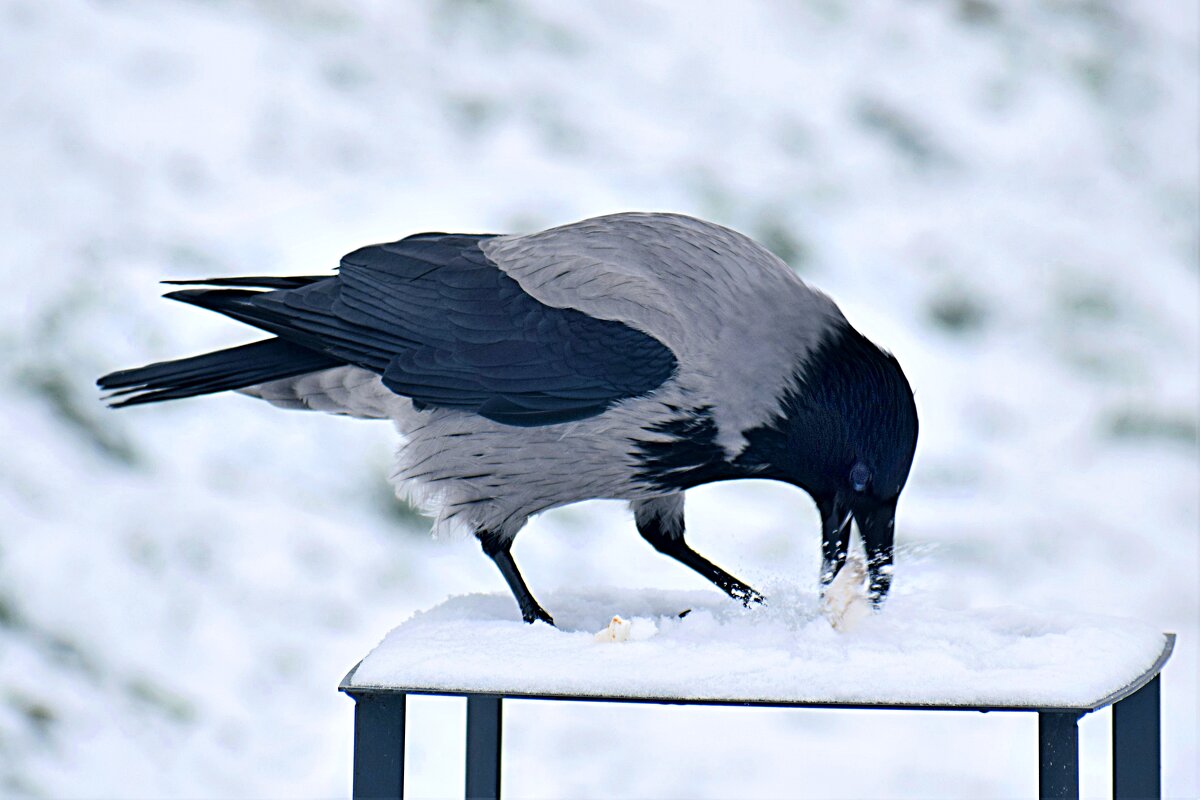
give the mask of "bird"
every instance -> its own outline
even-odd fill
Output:
[[[866,598],[879,610],[893,583],[895,512],[915,455],[918,427],[914,394],[896,358],[856,331],[829,296],[805,283],[787,264],[754,240],[727,227],[680,214],[629,212],[595,217],[526,235],[423,233],[350,251],[331,274],[288,277],[225,277],[164,283],[194,287],[170,291],[165,297],[225,315],[270,335],[254,343],[108,374],[96,382],[116,408],[235,390],[281,407],[393,421],[401,440],[392,482],[445,528],[466,530],[499,569],[526,622],[555,623],[529,589],[510,552],[515,538],[531,515],[594,497],[628,501],[639,533],[653,548],[689,567],[744,605],[764,602],[763,595],[692,549],[685,538],[684,492],[702,484],[748,478],[777,480],[808,492],[821,515],[820,587],[827,587],[846,563],[853,521],[858,527],[867,566]]]

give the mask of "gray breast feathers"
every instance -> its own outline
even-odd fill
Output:
[[[731,457],[744,448],[743,432],[769,421],[779,410],[778,403],[805,360],[842,315],[829,298],[805,285],[786,264],[750,239],[726,228],[682,215],[627,213],[600,217],[530,235],[498,237],[481,243],[485,254],[532,296],[548,306],[577,309],[593,317],[621,322],[649,334],[668,346],[680,361],[676,381],[680,389],[700,405],[710,405],[718,428],[718,442]]]

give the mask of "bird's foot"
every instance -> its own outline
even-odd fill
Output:
[[[524,622],[531,624],[538,621],[544,622],[553,627],[556,627],[553,619],[539,604],[535,603],[530,606],[522,607],[522,617]]]
[[[725,588],[732,598],[739,601],[746,607],[750,607],[752,603],[757,604],[765,605],[766,599],[763,595],[745,584],[737,583]]]

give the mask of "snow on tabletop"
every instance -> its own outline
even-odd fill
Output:
[[[437,690],[754,701],[1085,707],[1132,682],[1155,663],[1165,644],[1163,633],[1135,621],[1009,608],[953,611],[920,604],[909,598],[892,598],[884,612],[870,615],[847,633],[834,630],[822,615],[814,595],[773,596],[769,606],[746,608],[712,592],[612,590],[547,593],[543,601],[559,627],[521,623],[512,597],[502,594],[457,596],[411,618],[390,633],[359,665],[346,688],[391,686]],[[630,625],[624,639],[596,635],[612,625],[615,614]]]

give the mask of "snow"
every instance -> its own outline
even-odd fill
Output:
[[[585,592],[556,592],[548,597],[558,627],[525,624],[515,617],[511,596],[479,594],[455,597],[416,615],[392,631],[355,669],[345,688],[392,687],[433,691],[760,702],[1088,708],[1142,676],[1158,659],[1166,643],[1162,633],[1141,622],[1088,615],[1037,612],[1014,608],[948,610],[904,601],[860,624],[853,633],[837,633],[823,617],[814,598],[785,597],[764,607],[745,608],[713,593],[597,589]],[[620,609],[630,628],[621,647],[598,646],[594,630],[611,609]]]
[[[528,231],[613,210],[670,210],[707,217],[763,239],[836,300],[857,327],[896,353],[917,393],[922,439],[898,516],[894,605],[933,603],[955,611],[1001,606],[1128,617],[1181,636],[1163,679],[1163,785],[1166,796],[1200,797],[1200,464],[1195,433],[1200,422],[1200,147],[1196,4],[977,0],[762,3],[609,2],[380,3],[375,0],[158,1],[0,0],[0,279],[0,778],[3,797],[327,797],[347,794],[353,704],[334,690],[345,671],[399,621],[452,595],[504,589],[503,580],[473,542],[430,542],[426,523],[395,502],[385,479],[396,440],[388,426],[280,411],[243,397],[217,397],[116,414],[100,405],[92,381],[106,371],[246,341],[238,324],[158,299],[158,279],[323,271],[356,246],[423,230]],[[505,713],[509,795],[646,797],[809,796],[1011,797],[1035,794],[1020,716],[872,714],[517,703]],[[816,591],[820,523],[809,499],[782,486],[741,481],[688,493],[688,540],[707,557],[779,602]],[[518,537],[514,553],[533,591],[555,615],[554,590],[583,586],[708,591],[705,581],[644,545],[622,505],[598,502],[546,513]],[[417,697],[409,705],[431,737],[409,742],[413,796],[461,796],[461,707]],[[1112,794],[1105,711],[1081,722],[1082,794]],[[585,632],[635,611],[621,603],[600,611]],[[657,639],[593,645],[619,652]],[[863,766],[865,740],[888,742]]]

